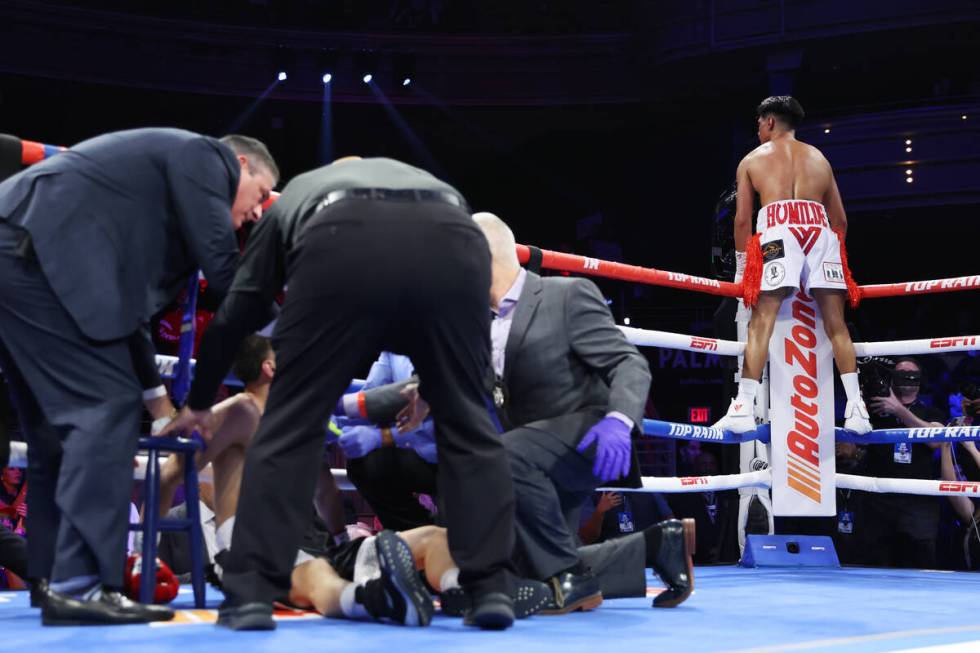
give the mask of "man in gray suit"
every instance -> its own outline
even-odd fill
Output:
[[[129,623],[171,618],[173,612],[130,603],[117,590],[122,587],[133,459],[139,433],[141,392],[128,345],[152,315],[169,302],[194,271],[202,268],[211,290],[223,295],[229,288],[239,256],[234,229],[261,216],[261,206],[277,182],[278,171],[264,144],[240,135],[219,140],[176,129],[142,129],[108,134],[85,141],[0,183],[0,364],[9,378],[29,447],[29,573],[34,579],[50,578],[50,589],[43,599],[42,620],[44,624]]]
[[[493,365],[497,380],[495,396],[514,479],[518,549],[517,555],[528,576],[550,582],[555,602],[546,612],[557,613],[592,609],[601,603],[604,590],[614,596],[645,595],[645,567],[653,567],[668,586],[655,605],[667,607],[684,601],[692,590],[690,552],[694,537],[693,524],[671,520],[619,541],[579,549],[574,536],[582,504],[598,486],[621,479],[635,487],[641,483],[630,435],[639,431],[651,379],[647,362],[617,327],[596,285],[586,278],[543,277],[519,268],[512,231],[494,214],[478,213],[473,217],[488,239],[492,257],[491,308],[495,316],[491,326]]]

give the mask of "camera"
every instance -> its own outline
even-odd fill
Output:
[[[895,361],[890,358],[878,356],[872,356],[858,359],[857,364],[859,371],[859,380],[863,397],[867,399],[877,397],[888,397],[891,392],[891,380],[895,365]]]

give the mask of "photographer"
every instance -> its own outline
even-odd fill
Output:
[[[921,568],[934,568],[936,560],[936,538],[940,509],[939,498],[906,494],[873,494],[867,497],[866,562],[873,565]],[[944,426],[945,418],[941,412],[921,402],[919,396],[923,376],[921,366],[914,358],[898,358],[890,371],[886,359],[877,359],[872,366],[861,370],[868,373],[864,389],[874,429]],[[868,445],[866,459],[868,475],[879,478],[938,479],[933,452],[940,444],[913,444],[902,442],[888,445]]]
[[[980,504],[977,499],[964,496],[949,496],[948,499],[953,510],[956,528],[953,546],[954,569],[980,570]],[[975,441],[962,442],[945,442],[941,444],[941,479],[948,481],[980,481],[980,452]],[[975,383],[967,382],[961,385],[961,400],[962,416],[958,416],[951,422],[951,426],[966,426],[980,424],[980,390]]]

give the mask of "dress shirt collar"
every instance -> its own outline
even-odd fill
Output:
[[[515,281],[499,303],[499,307],[493,312],[498,317],[505,318],[509,316],[516,306],[519,300],[525,284],[527,273],[525,269],[521,268]]]

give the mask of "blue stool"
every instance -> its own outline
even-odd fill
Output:
[[[198,485],[198,480],[194,456],[202,447],[199,441],[178,438],[156,437],[144,437],[139,440],[139,449],[149,452],[144,487],[144,516],[142,524],[130,524],[130,530],[143,532],[142,567],[140,589],[140,601],[147,604],[152,603],[156,584],[155,562],[157,555],[157,533],[163,531],[182,531],[187,533],[190,545],[192,583],[195,608],[201,609],[205,608],[205,585],[203,551],[203,537],[200,520]],[[184,479],[187,519],[159,518],[159,455],[161,451],[184,456]]]

